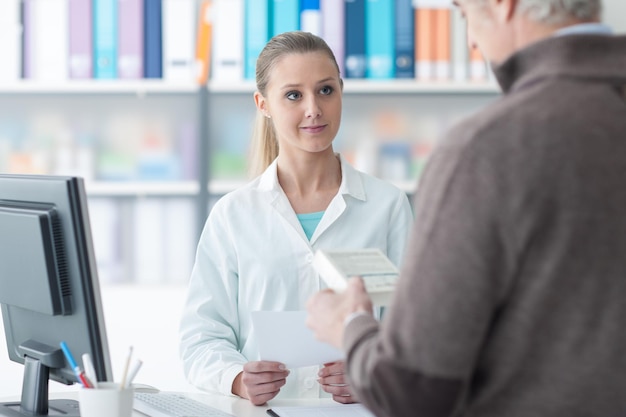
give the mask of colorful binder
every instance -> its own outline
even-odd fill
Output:
[[[101,79],[112,79],[117,78],[117,59],[118,37],[118,0],[94,0],[93,7],[94,47],[94,78]]]
[[[345,62],[344,64],[346,73],[346,78],[365,78],[366,74],[366,35],[365,4],[366,0],[345,0]]]
[[[143,56],[144,78],[162,78],[162,7],[161,0],[144,0],[144,47]]]
[[[69,41],[69,13],[67,0],[24,0],[24,78],[34,79],[42,81],[56,81],[68,79]]]
[[[299,18],[300,16],[300,8],[298,0],[270,0],[272,3],[272,36],[285,32],[299,30],[300,26]]]
[[[373,79],[387,79],[394,78],[395,44],[395,38],[394,25],[395,15],[394,0],[367,0],[365,13],[366,23],[365,27],[367,64],[366,77]]]
[[[272,25],[271,26],[270,0],[244,0],[244,57],[245,63],[244,74],[246,79],[255,80],[256,62],[257,58],[270,37]]]
[[[300,30],[320,36],[322,35],[322,17],[321,13],[320,0],[301,0],[300,9]]]
[[[320,5],[322,25],[322,36],[333,52],[339,67],[342,78],[345,74],[344,64],[345,58],[345,5],[343,1],[333,0],[320,0]]]
[[[451,9],[446,7],[447,8],[439,8],[435,9],[435,42],[434,51],[435,69],[434,74],[436,79],[441,80],[449,80],[451,76]]]
[[[138,79],[143,77],[143,6],[144,0],[119,0],[119,41],[117,66],[119,79]]]
[[[244,53],[245,49],[244,38],[244,28],[245,14],[244,0],[214,0],[213,10],[214,14],[213,29],[214,38],[213,49],[212,78],[217,81],[239,82],[244,78]]]
[[[203,0],[200,6],[198,18],[196,41],[196,50],[195,54],[196,62],[196,80],[199,85],[206,85],[210,74],[212,33],[212,12],[213,0]]]
[[[92,4],[90,1],[78,0],[69,0],[69,77],[75,79],[88,79],[93,77],[93,61],[92,10]]]
[[[395,62],[394,69],[396,78],[415,78],[415,58],[414,15],[415,17],[412,0],[396,0],[395,9]]]
[[[434,42],[435,34],[435,9],[419,7],[415,9],[415,22],[416,26],[415,35],[415,65],[416,77],[420,80],[431,80],[434,78],[435,46]]]
[[[163,69],[163,78],[168,80],[191,81],[195,78],[195,39],[196,33],[195,29],[197,9],[197,5],[195,0],[162,0],[162,47]]]
[[[0,0],[0,55],[3,61],[0,67],[0,82],[13,81],[17,80],[21,77],[22,65],[21,52],[22,48],[20,0]]]

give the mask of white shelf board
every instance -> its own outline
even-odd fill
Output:
[[[249,80],[238,82],[217,82],[210,80],[207,86],[208,90],[212,93],[253,93],[256,89],[256,85],[254,81]]]
[[[240,179],[242,180],[222,180],[216,179],[210,181],[208,188],[210,194],[215,195],[223,195],[240,187],[247,184],[248,180]],[[406,180],[402,181],[389,181],[394,185],[408,194],[413,194],[416,188],[417,184],[417,180]]]
[[[199,190],[199,184],[195,181],[164,181],[160,182],[144,181],[121,181],[117,182],[109,181],[92,181],[84,183],[88,196],[194,196],[198,194]]]
[[[9,83],[0,83],[0,94],[22,94],[26,93],[35,94],[80,94],[107,93],[111,94],[130,93],[141,95],[152,93],[195,93],[201,87],[192,82],[172,82],[164,80],[71,80],[60,82],[48,82],[24,80]],[[408,80],[346,80],[344,84],[344,93],[349,94],[367,93],[394,94],[418,94],[422,93],[445,94],[498,94],[499,90],[496,84],[492,82],[425,82]],[[211,93],[229,94],[244,93],[253,93],[256,87],[254,81],[242,81],[244,82],[222,83],[210,82],[207,87]]]
[[[248,183],[249,181],[245,179],[214,179],[209,181],[208,190],[210,194],[215,195],[222,195],[241,187]]]
[[[409,80],[367,81],[369,80],[349,80],[344,83],[344,93],[349,94],[357,94],[361,93],[374,94],[425,94],[429,93],[436,94],[498,94],[499,90],[496,84],[487,81],[481,82],[455,82],[437,81],[428,82]]]
[[[426,82],[406,79],[398,80],[354,80],[350,79],[344,81],[344,94],[358,94],[362,93],[373,94],[499,94],[500,90],[496,84],[490,81],[462,82],[448,82],[444,81],[438,82]],[[225,83],[210,82],[208,88],[211,93],[227,94],[230,93],[253,93],[256,87],[253,81],[244,81],[243,82]]]
[[[193,82],[173,82],[161,79],[155,80],[92,80],[71,80],[56,82],[50,82],[26,80],[20,80],[16,82],[6,83],[0,83],[0,94],[21,94],[25,93],[36,94],[77,94],[108,93],[113,94],[128,93],[140,95],[155,93],[194,93],[198,91],[200,87]]]

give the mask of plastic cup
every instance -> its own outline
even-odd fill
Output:
[[[79,392],[79,405],[81,417],[132,417],[133,405],[134,391],[132,387],[120,389],[120,384],[111,382],[98,382],[98,388],[82,388]]]

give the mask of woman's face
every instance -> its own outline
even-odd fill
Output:
[[[330,148],[340,126],[342,106],[342,95],[341,84],[338,72],[332,60],[324,52],[311,52],[307,53],[286,55],[276,62],[271,71],[265,97],[257,93],[255,99],[257,106],[265,116],[271,117],[279,144],[281,154],[301,151],[312,153],[322,152]]]

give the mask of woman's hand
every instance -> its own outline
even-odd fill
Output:
[[[282,363],[266,361],[254,361],[245,363],[243,372],[237,375],[232,386],[232,393],[241,397],[248,399],[255,405],[262,405],[276,396],[279,392],[281,387],[285,385],[289,372]]]
[[[353,397],[345,376],[345,363],[342,361],[325,364],[318,374],[318,382],[322,385],[322,389],[326,392],[332,394],[334,400],[340,403],[348,404],[357,402],[357,400]]]

